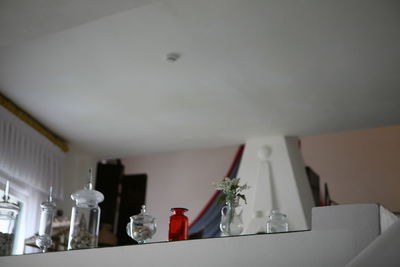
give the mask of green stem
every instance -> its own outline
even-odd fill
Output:
[[[227,202],[228,208],[228,218],[227,231],[228,235],[231,235],[231,224],[233,221],[234,214],[235,210],[235,205],[234,201],[229,201]]]

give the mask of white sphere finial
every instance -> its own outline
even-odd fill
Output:
[[[258,156],[259,160],[263,162],[268,161],[268,160],[270,157],[272,153],[272,148],[270,146],[266,145],[265,145],[259,149],[258,152]]]

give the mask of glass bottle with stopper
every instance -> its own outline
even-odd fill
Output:
[[[147,206],[143,205],[140,213],[136,215],[130,217],[130,221],[127,225],[127,232],[128,236],[129,236],[140,244],[146,243],[146,242],[152,238],[156,231],[156,227],[155,218],[147,214],[146,207]]]
[[[187,240],[188,238],[188,227],[189,225],[188,218],[183,214],[189,210],[185,208],[176,207],[178,208],[171,208],[172,216],[170,216],[169,227],[168,240],[170,241]]]
[[[98,243],[100,216],[100,207],[97,205],[104,200],[104,195],[100,192],[93,189],[93,179],[92,168],[89,171],[90,176],[89,183],[85,185],[84,189],[76,192],[71,195],[71,199],[75,201],[75,205],[72,209],[71,216],[71,222],[69,234],[68,250],[79,249],[93,248],[97,247]]]
[[[4,256],[11,255],[14,243],[15,229],[16,220],[20,210],[19,206],[13,203],[9,202],[9,181],[7,181],[6,186],[3,197],[3,201],[0,202],[0,256]]]
[[[47,251],[47,250],[52,244],[51,233],[52,235],[52,224],[56,209],[56,204],[53,200],[52,191],[52,187],[50,187],[49,191],[49,195],[47,201],[42,202],[41,205],[41,211],[39,231],[38,235],[36,239],[36,245],[41,249],[43,253]]]

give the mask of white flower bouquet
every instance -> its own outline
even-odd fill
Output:
[[[231,179],[227,177],[225,177],[221,182],[215,183],[214,182],[215,189],[222,191],[225,194],[223,194],[219,197],[217,201],[220,202],[226,202],[235,203],[239,201],[239,199],[243,199],[247,205],[246,197],[242,192],[250,188],[247,184],[241,185],[240,184],[240,178],[235,178]]]

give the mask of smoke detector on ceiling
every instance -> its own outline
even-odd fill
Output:
[[[169,52],[166,56],[166,58],[167,62],[168,62],[172,63],[176,61],[180,58],[180,54],[179,53],[171,52],[170,54]]]

